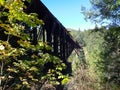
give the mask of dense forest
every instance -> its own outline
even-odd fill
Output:
[[[71,32],[76,39],[77,40],[78,40],[80,44],[83,48],[79,52],[77,56],[75,51],[69,58],[70,61],[73,60],[72,62],[73,76],[71,80],[67,85],[68,90],[107,90],[119,90],[120,88],[119,83],[120,85],[120,63],[119,65],[120,57],[120,36],[119,27],[112,27],[108,29],[105,28],[105,27],[97,28],[83,31],[71,31]],[[72,84],[72,88],[71,86]]]
[[[120,0],[90,0],[92,7],[89,9],[81,6],[81,10],[86,20],[89,20],[96,25],[94,29],[84,30],[85,31],[68,29],[75,40],[77,40],[81,47],[82,48],[74,50],[68,60],[72,63],[72,71],[73,71],[71,75],[64,75],[62,72],[67,66],[57,57],[47,53],[44,53],[43,50],[51,50],[51,47],[44,42],[40,41],[34,46],[31,42],[30,35],[25,31],[26,27],[28,28],[32,27],[33,28],[39,25],[43,25],[44,23],[43,21],[38,19],[36,13],[26,14],[24,11],[27,7],[24,5],[25,1],[30,2],[30,0],[0,0],[0,90],[57,90],[56,87],[61,86],[65,90],[120,90]],[[46,70],[47,63],[55,64],[53,68],[49,68]],[[17,44],[16,45],[12,44],[13,42]],[[18,41],[14,42],[14,39]]]
[[[82,49],[77,57],[74,51],[69,60],[73,59],[72,63],[73,71],[73,76],[71,80],[66,86],[67,90],[119,90],[120,88],[120,0],[90,0],[92,7],[89,9],[82,7],[82,12],[85,17],[86,20],[91,20],[92,23],[95,23],[95,27],[94,29],[84,30],[85,31],[78,30],[78,31],[70,29],[68,30],[71,30],[71,33],[74,37],[79,43],[82,47]],[[101,27],[97,26],[100,25],[101,25]]]

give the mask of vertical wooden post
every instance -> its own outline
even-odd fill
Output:
[[[58,26],[55,25],[55,29],[53,33],[53,37],[54,41],[53,45],[54,47],[54,54],[58,56],[59,56],[58,52],[59,54],[58,49],[58,36],[59,38],[58,33]]]
[[[64,29],[63,30],[63,36],[62,37],[63,41],[62,39],[63,49],[62,53],[63,55],[63,59],[65,63],[66,61],[66,54],[65,56],[66,52],[66,33]]]

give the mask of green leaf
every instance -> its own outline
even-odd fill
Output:
[[[64,84],[68,83],[69,79],[68,78],[64,78],[62,81],[62,85],[66,85]]]
[[[0,0],[0,5],[4,5],[5,0]]]
[[[38,71],[38,68],[34,66],[33,66],[28,70],[36,72]]]

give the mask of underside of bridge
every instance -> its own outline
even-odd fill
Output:
[[[58,57],[66,63],[68,58],[74,49],[81,48],[77,42],[73,40],[73,39],[69,32],[57,19],[48,9],[40,0],[32,0],[32,2],[26,7],[28,7],[26,11],[28,13],[36,13],[38,14],[38,18],[42,20],[45,24],[41,26],[38,27],[40,28],[34,28],[33,31],[33,41],[35,45],[40,38],[43,42],[49,43],[47,44],[50,45],[53,49],[50,51],[46,51]]]

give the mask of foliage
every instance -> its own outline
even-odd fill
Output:
[[[104,46],[105,50],[104,49],[104,53],[102,53],[103,57],[103,61],[101,61],[102,66],[103,64],[102,72],[106,73],[105,74],[103,82],[110,82],[108,83],[113,84],[117,86],[120,84],[119,75],[120,71],[119,73],[120,67],[119,69],[120,63],[119,65],[120,55],[120,51],[119,53],[120,45],[120,39],[119,35],[120,35],[118,26],[117,28],[115,27],[110,28],[109,31],[108,29],[104,38],[106,42]]]
[[[74,53],[70,58],[71,59],[73,59],[73,67],[74,71],[73,75],[74,75],[70,81],[66,86],[65,88],[72,90],[80,89],[81,90],[87,89],[96,90],[111,90],[109,89],[115,90],[119,90],[120,87],[119,86],[120,83],[119,78],[120,69],[119,66],[120,55],[119,51],[120,47],[120,38],[119,27],[112,27],[109,29],[103,28],[105,27],[100,28],[96,27],[95,29],[91,30],[83,31],[82,36],[79,32],[79,35],[74,35],[79,37],[77,37],[80,41],[81,36],[84,43],[83,51],[84,53],[85,60],[87,63],[87,67],[84,67],[84,64],[79,60],[82,60],[82,57],[80,57],[76,58]],[[69,87],[72,85],[74,87]],[[81,35],[80,37],[78,36]],[[92,86],[91,84],[92,82]],[[78,67],[75,67],[76,66]]]
[[[97,90],[102,89],[102,90],[106,89],[119,90],[119,59],[120,59],[119,55],[119,41],[120,41],[119,37],[120,33],[119,32],[119,28],[114,27],[106,30],[105,28],[97,28],[97,31],[96,29],[85,31],[85,35],[86,34],[84,38],[85,44],[84,53],[85,51],[86,63],[87,61],[89,65],[88,67],[90,76],[94,77],[94,80],[97,82],[93,85],[95,85]],[[115,89],[116,88],[118,89]]]
[[[86,59],[86,63],[87,61],[89,65],[88,67],[90,76],[94,76],[94,80],[97,82],[93,85],[95,85],[97,90],[102,89],[102,90],[106,89],[119,90],[119,59],[120,59],[119,54],[119,37],[120,33],[119,32],[119,28],[113,27],[115,28],[111,28],[108,30],[104,29],[106,28],[101,28],[96,31],[97,30],[93,29],[95,30],[85,31],[86,34],[84,38],[85,42],[85,46],[84,50]]]
[[[91,73],[93,73],[92,71],[90,74],[89,69],[90,71],[88,64],[89,66],[89,60],[86,59],[86,53],[85,49],[87,42],[85,40],[90,36],[88,35],[87,35],[90,30],[88,32],[86,31],[76,31],[72,30],[71,32],[74,37],[78,42],[82,48],[78,50],[78,49],[75,50],[69,58],[72,63],[72,68],[73,72],[72,75],[73,75],[70,79],[68,83],[65,85],[64,89],[67,90],[93,90],[97,87],[95,85],[96,81],[92,75],[94,74],[91,75]],[[92,34],[92,31],[91,32]]]
[[[90,19],[92,22],[93,20],[96,25],[99,23],[106,26],[99,28],[97,26],[92,30],[87,30],[82,32],[82,34],[77,31],[77,33],[75,32],[75,37],[80,43],[81,44],[82,43],[85,60],[87,63],[87,68],[83,69],[81,65],[81,63],[82,62],[78,61],[83,59],[80,56],[78,60],[74,60],[73,66],[75,67],[73,76],[71,80],[66,86],[68,88],[72,90],[80,89],[81,90],[87,89],[96,90],[119,90],[120,88],[119,84],[120,84],[120,60],[120,31],[119,33],[120,26],[119,28],[120,21],[120,17],[119,13],[120,9],[120,1],[118,0],[91,0],[92,8],[88,10],[84,7],[82,7],[83,14],[85,15],[86,19]],[[75,56],[75,55],[69,59],[76,59]],[[109,26],[106,28],[107,24]],[[71,86],[72,84],[73,88],[69,86]],[[84,80],[82,79],[84,76]],[[88,83],[92,83],[92,85],[90,84]],[[78,72],[77,73],[77,74],[74,73]],[[74,33],[72,33],[73,34],[74,36]],[[78,80],[79,77],[79,82]],[[86,72],[87,70],[87,74]],[[84,86],[85,84],[85,88]]]
[[[88,11],[85,7],[82,7],[83,14],[85,15],[86,19],[91,19],[89,20],[96,22],[94,23],[99,23],[103,25],[108,26],[108,28],[101,28],[102,32],[101,34],[104,34],[100,37],[102,37],[103,42],[99,43],[98,40],[96,43],[95,38],[96,38],[93,34],[94,40],[93,38],[94,42],[89,45],[90,44],[89,40],[90,37],[84,41],[88,43],[85,45],[89,46],[89,47],[87,51],[87,53],[90,54],[86,56],[88,57],[92,57],[93,58],[88,58],[90,62],[96,61],[95,62],[91,64],[95,66],[93,67],[96,69],[89,69],[92,70],[98,70],[93,73],[98,75],[98,77],[96,78],[100,79],[99,82],[100,80],[99,84],[103,87],[100,88],[105,89],[119,90],[120,87],[119,86],[120,82],[119,77],[119,63],[120,55],[119,51],[120,47],[120,37],[119,39],[120,33],[119,34],[120,24],[120,14],[119,16],[120,8],[120,0],[90,0],[90,1],[92,5],[92,9],[91,7]],[[98,46],[94,52],[94,49],[92,49],[96,47],[97,43],[100,47],[100,49]],[[95,34],[97,34],[99,29],[97,30],[93,30]],[[89,52],[88,50],[92,51],[93,52]],[[99,40],[101,39],[99,38],[98,38]],[[87,41],[88,39],[89,41]],[[94,47],[92,46],[96,46]],[[93,61],[90,61],[91,60]]]
[[[1,90],[12,89],[19,89],[23,90],[26,89],[30,89],[31,87],[35,87],[38,85],[37,89],[38,88],[40,88],[42,84],[44,84],[46,81],[53,84],[60,84],[62,80],[63,85],[66,82],[67,76],[62,74],[62,70],[66,68],[65,64],[58,58],[47,53],[43,53],[42,49],[46,49],[46,50],[50,49],[48,45],[47,45],[43,42],[39,41],[38,44],[34,45],[31,42],[30,34],[26,33],[26,25],[29,27],[36,27],[39,25],[43,25],[43,21],[38,19],[37,16],[38,15],[34,13],[26,14],[24,11],[24,9],[28,8],[24,5],[24,0],[0,0],[0,32],[3,32],[6,37],[5,38],[7,39],[3,40],[4,37],[0,38],[1,39],[0,42],[0,88]],[[17,37],[17,41],[16,41],[18,45],[17,47],[13,47],[11,44],[15,42],[11,42],[12,38],[16,39]],[[50,63],[52,67],[45,68],[49,65],[49,64]]]
[[[96,89],[99,90],[100,86],[101,79],[104,75],[105,74],[101,72],[101,68],[99,68],[100,67],[101,67],[103,66],[101,65],[98,64],[100,63],[99,62],[103,60],[101,53],[105,52],[104,51],[104,42],[105,44],[104,37],[104,32],[105,34],[104,28],[102,29],[100,29],[96,31],[96,29],[92,30],[90,30],[86,31],[86,34],[84,38],[85,44],[84,50],[86,59],[86,63],[87,62],[89,66],[88,65],[89,69],[88,67],[89,71],[89,73],[91,77],[94,77],[93,81],[94,80],[97,82],[93,84],[95,85],[93,86],[96,86]],[[98,66],[99,65],[99,66],[99,67]]]
[[[86,16],[86,19],[89,19],[95,22],[96,23],[100,23],[105,25],[109,25],[120,26],[120,0],[90,0],[92,6],[93,7],[87,10],[85,7],[82,7],[83,14]]]

